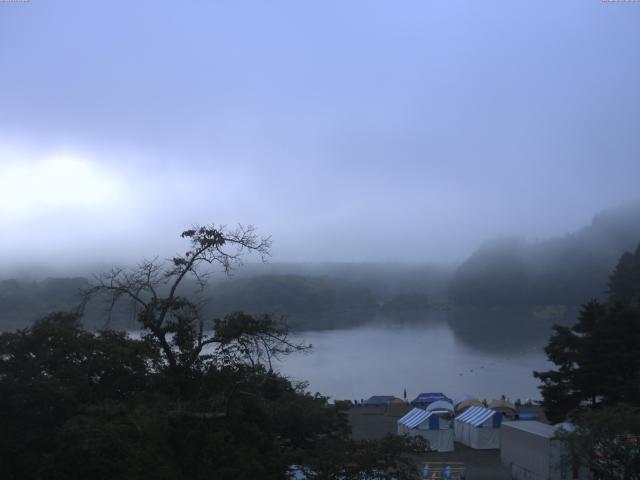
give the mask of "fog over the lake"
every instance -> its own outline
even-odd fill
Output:
[[[596,211],[638,199],[640,171],[640,8],[634,4],[579,0],[562,2],[463,1],[349,2],[179,2],[150,1],[34,2],[0,4],[0,262],[3,273],[13,265],[40,265],[67,268],[80,263],[130,261],[143,256],[168,255],[180,247],[179,232],[193,223],[255,224],[263,234],[273,235],[273,261],[460,261],[488,237],[516,234],[532,239],[566,234],[588,224]]]

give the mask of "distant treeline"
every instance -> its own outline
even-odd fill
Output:
[[[239,311],[255,314],[266,313],[287,318],[290,327],[297,329],[331,328],[356,325],[368,321],[379,311],[389,314],[428,309],[427,295],[416,292],[400,293],[385,300],[378,298],[368,286],[361,282],[326,276],[315,276],[263,274],[261,275],[214,281],[200,292],[194,284],[187,285],[183,293],[198,300],[205,318],[222,318],[229,313]],[[76,308],[81,301],[80,291],[90,286],[87,279],[79,277],[68,279],[52,278],[37,282],[29,282],[10,280],[0,281],[0,330],[10,330],[28,325],[52,311],[71,310]],[[105,307],[93,306],[84,312],[84,323],[91,328],[101,328],[109,322],[109,326],[126,329],[135,327],[134,312],[123,303],[108,318]]]
[[[221,318],[231,312],[266,313],[286,317],[293,329],[314,329],[350,326],[366,322],[379,313],[388,319],[424,319],[422,312],[447,303],[461,307],[515,307],[576,306],[591,298],[601,298],[606,291],[608,274],[625,251],[634,250],[640,242],[640,204],[598,213],[588,227],[565,237],[530,243],[518,238],[505,238],[484,244],[457,269],[443,265],[386,263],[250,264],[238,270],[231,279],[215,275],[205,290],[198,293],[195,285],[187,285],[185,294],[199,299],[206,318]],[[75,308],[80,301],[79,290],[90,285],[86,277],[52,278],[40,281],[0,280],[0,330],[10,330],[28,325],[51,312]],[[109,325],[119,328],[137,328],[132,311],[121,305],[111,316]],[[91,328],[103,327],[107,321],[106,310],[94,307],[83,315],[85,324]],[[538,309],[544,317],[551,311]]]
[[[324,276],[314,277],[295,275],[258,275],[260,276],[216,282],[202,296],[209,299],[204,308],[211,316],[222,317],[232,311],[243,311],[254,314],[265,313],[287,317],[289,325],[294,328],[311,328],[334,327],[341,325],[353,325],[368,320],[378,307],[376,299],[369,288],[361,284],[333,277]]]
[[[640,242],[640,203],[602,212],[594,217],[591,225],[564,237],[530,243],[520,238],[504,238],[487,243],[470,256],[457,270],[450,285],[449,302],[458,305],[493,306],[500,305],[578,305],[590,298],[602,298],[606,292],[608,275],[624,252],[635,249]]]
[[[33,322],[55,311],[66,311],[77,307],[80,301],[78,293],[80,289],[88,287],[88,281],[84,278],[78,277],[76,278],[50,278],[40,281],[20,281],[13,279],[0,281],[0,330],[11,330],[28,326]]]

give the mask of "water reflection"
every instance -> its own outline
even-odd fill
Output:
[[[532,308],[463,308],[459,307],[449,311],[447,317],[448,324],[457,340],[469,347],[479,350],[489,352],[510,354],[520,352],[537,351],[541,352],[547,343],[554,324],[558,323],[566,325],[572,323],[575,312],[568,308],[560,315],[545,317]]]
[[[435,326],[449,328],[457,341],[468,347],[484,352],[510,354],[521,352],[542,352],[549,339],[554,324],[570,325],[575,322],[577,311],[571,308],[564,308],[550,316],[533,307],[496,307],[492,308],[456,307],[444,309],[415,310],[390,313],[378,313],[366,316],[360,311],[355,317],[348,314],[333,316],[328,320],[315,319],[309,325],[323,325],[322,330],[343,330],[365,326],[373,326],[384,329],[403,328],[427,329]],[[300,330],[315,330],[313,327]]]
[[[362,399],[374,394],[401,396],[406,387],[409,397],[423,391],[441,391],[454,396],[462,392],[469,392],[481,398],[497,398],[503,394],[513,399],[538,398],[538,382],[532,375],[533,370],[542,370],[550,367],[542,350],[546,343],[552,320],[531,319],[515,316],[516,312],[487,312],[484,316],[474,315],[469,311],[432,311],[398,316],[376,315],[368,324],[346,329],[302,332],[301,338],[315,346],[310,354],[287,359],[281,366],[282,372],[294,378],[309,380],[311,389],[339,399]]]

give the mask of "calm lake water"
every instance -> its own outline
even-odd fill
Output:
[[[299,339],[314,346],[310,353],[292,355],[279,365],[279,370],[291,379],[309,381],[309,390],[327,395],[335,399],[365,399],[372,395],[395,395],[401,398],[405,388],[410,399],[424,391],[440,391],[452,397],[462,393],[470,393],[490,400],[503,394],[512,399],[540,398],[537,379],[532,376],[533,370],[546,370],[551,366],[543,352],[552,322],[518,318],[504,313],[492,316],[489,311],[485,319],[476,315],[443,313],[428,318],[404,322],[390,322],[377,319],[366,325],[347,329],[320,331],[309,331],[298,334]]]
[[[442,392],[451,397],[466,393],[490,400],[504,395],[512,400],[539,399],[538,380],[533,377],[533,370],[543,371],[553,368],[543,351],[554,323],[572,324],[575,312],[568,312],[563,319],[540,319],[525,310],[498,308],[479,310],[458,310],[390,317],[375,315],[367,323],[348,328],[303,331],[294,335],[297,340],[313,346],[309,353],[293,354],[279,362],[275,362],[274,367],[292,380],[309,382],[308,390],[337,399],[362,400],[374,395],[395,395],[401,399],[406,388],[408,398],[412,399],[421,392]],[[131,331],[131,335],[136,338],[140,333]]]

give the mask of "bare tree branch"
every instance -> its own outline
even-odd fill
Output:
[[[177,255],[166,262],[160,262],[157,256],[150,260],[144,259],[135,267],[129,270],[115,268],[97,277],[95,283],[83,292],[83,299],[80,307],[83,311],[88,301],[97,296],[106,297],[109,313],[113,312],[116,305],[122,298],[129,298],[133,303],[141,328],[148,331],[159,343],[170,368],[189,368],[197,362],[204,348],[215,341],[213,337],[208,338],[204,333],[204,322],[200,315],[200,307],[177,293],[186,277],[192,277],[203,290],[211,273],[202,267],[218,265],[228,276],[235,266],[241,265],[242,256],[255,252],[264,262],[270,254],[271,238],[259,238],[254,227],[238,225],[232,229],[216,225],[196,226],[182,232],[181,237],[189,242],[189,247],[183,255]]]

